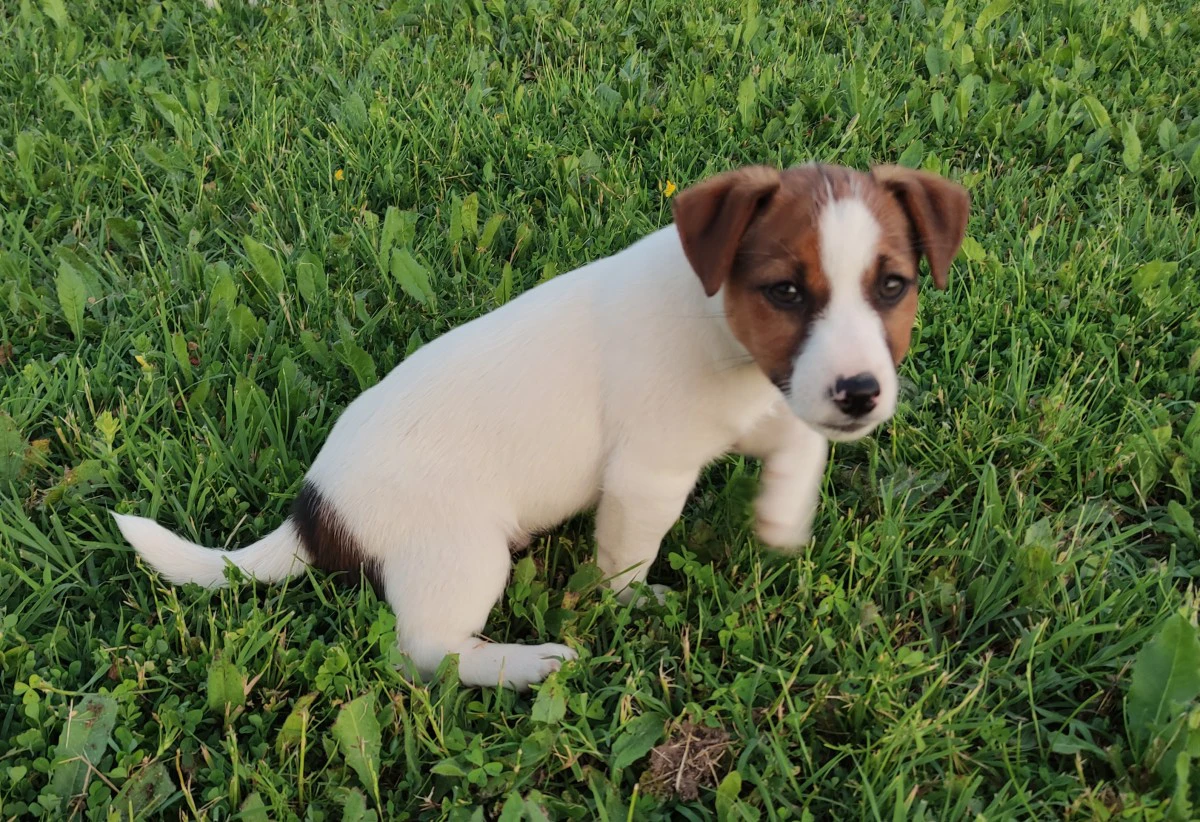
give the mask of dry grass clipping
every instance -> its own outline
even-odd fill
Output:
[[[649,766],[640,779],[643,792],[662,798],[677,798],[689,801],[698,799],[700,787],[716,788],[724,774],[725,762],[731,743],[729,734],[721,728],[709,728],[686,721],[664,742],[651,750]]]

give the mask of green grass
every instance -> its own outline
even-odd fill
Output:
[[[1163,758],[1200,686],[1176,688],[1148,724],[1126,719],[1134,657],[1160,629],[1177,665],[1148,688],[1200,666],[1186,651],[1197,607],[1200,398],[1199,30],[1194,2],[824,2],[470,0],[421,3],[344,0],[208,10],[189,0],[12,0],[0,12],[0,645],[0,819],[161,812],[170,819],[390,818],[762,819],[1187,818],[1189,757]],[[663,608],[636,614],[594,588],[590,526],[581,518],[534,545],[488,625],[495,639],[570,642],[582,656],[531,696],[459,688],[451,671],[425,688],[398,675],[391,612],[371,595],[312,576],[275,589],[240,582],[221,592],[164,586],[122,544],[107,510],[147,514],[205,544],[243,544],[276,527],[339,410],[417,346],[553,275],[619,249],[671,218],[664,190],[747,161],[790,164],[813,158],[856,166],[901,161],[960,178],[974,193],[970,234],[945,295],[926,288],[896,420],[869,442],[836,448],[812,547],[790,560],[763,552],[747,526],[757,467],[728,459],[706,475],[650,577],[678,589]],[[723,730],[729,747],[690,803],[644,777],[689,722]],[[404,264],[388,264],[378,245],[386,231]]]

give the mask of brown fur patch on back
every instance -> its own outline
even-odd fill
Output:
[[[305,481],[292,506],[291,518],[314,567],[329,573],[345,573],[356,580],[365,577],[379,596],[383,596],[379,560],[365,557],[361,548],[336,511],[312,483]]]

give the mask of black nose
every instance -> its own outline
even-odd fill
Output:
[[[871,374],[865,372],[848,378],[839,377],[835,384],[832,398],[834,402],[842,412],[851,417],[862,417],[872,410],[880,393],[880,386],[876,378]]]

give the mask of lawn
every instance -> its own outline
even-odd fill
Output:
[[[224,3],[209,11],[197,0],[9,0],[0,18],[0,818],[406,819],[1189,819],[1200,746],[1200,645],[1194,627],[1200,566],[1200,252],[1200,16],[1189,2],[809,2],[473,0]],[[571,522],[524,553],[487,630],[497,640],[569,642],[582,656],[529,696],[459,687],[452,664],[422,687],[399,676],[391,611],[371,594],[311,573],[283,587],[170,588],[134,559],[106,512],[146,514],[204,544],[239,546],[277,527],[340,409],[420,345],[546,279],[619,249],[670,220],[670,193],[711,173],[750,161],[790,165],[813,158],[858,167],[889,161],[941,171],[972,189],[970,233],[944,293],[925,289],[896,419],[868,441],[835,447],[813,543],[797,557],[776,557],[755,544],[748,513],[758,466],[731,457],[707,472],[650,576],[678,592],[644,613],[621,606],[596,584],[588,519]]]

